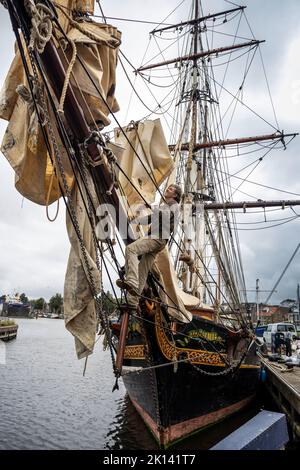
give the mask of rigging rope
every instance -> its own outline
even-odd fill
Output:
[[[54,152],[59,169],[63,171],[61,173],[64,189],[69,197],[67,202],[64,195],[64,193],[61,189],[62,196],[66,205],[66,207],[78,238],[83,256],[84,263],[86,267],[87,278],[91,289],[94,295],[94,299],[97,306],[98,299],[93,279],[88,261],[86,255],[85,247],[82,241],[77,219],[73,209],[68,186],[65,177],[63,168],[61,165],[59,150],[56,144],[56,140],[54,136],[50,119],[46,113],[45,116],[47,123],[50,136],[53,144]],[[18,30],[14,28],[22,59],[30,86],[32,87],[30,80],[28,67],[26,61],[22,43],[19,36]],[[104,322],[104,326],[108,339],[111,333],[109,327],[108,321],[106,317],[103,313],[98,317]],[[42,77],[43,77],[53,111],[55,107],[50,94],[46,80],[38,62],[37,63]],[[31,51],[29,51],[29,56],[36,81],[38,78],[35,64],[35,60]],[[54,113],[57,120],[58,128],[62,128],[63,135],[68,140],[68,136],[64,129],[58,113]],[[45,141],[48,148],[48,152],[51,158],[52,153],[49,147],[48,137],[44,132],[44,127],[41,125],[42,130],[44,134]],[[111,345],[111,341],[109,341],[110,345],[110,349],[114,372],[116,372],[114,358]],[[69,157],[69,152],[72,147],[68,141],[65,145]],[[105,263],[104,262],[108,277],[111,277]],[[39,115],[38,109],[35,103],[35,105],[39,120],[41,119]],[[35,102],[35,99],[33,89],[31,88],[32,95]],[[47,110],[47,106],[44,101],[44,105],[45,113]],[[26,39],[26,34],[22,27],[23,34]],[[71,166],[72,164],[72,158],[70,158]],[[112,283],[113,291],[114,287]]]
[[[266,305],[270,299],[275,291],[282,278],[290,265],[297,253],[300,247],[300,243],[298,243],[298,244],[292,255],[284,269],[279,278],[275,284],[273,288],[270,293],[265,302]]]
[[[70,42],[72,50],[72,57],[67,69],[65,76],[65,78],[64,83],[59,102],[59,105],[57,111],[58,112],[63,114],[64,112],[64,105],[67,92],[71,77],[72,72],[76,61],[77,53],[76,45],[74,40],[70,40]]]
[[[71,217],[74,215],[72,209],[70,205],[70,200],[67,205],[67,209],[70,211],[70,215],[72,220],[72,222],[74,225],[75,231],[77,232],[76,222],[76,214],[75,217]],[[54,151],[56,159],[58,162],[59,164],[59,153],[57,148],[55,148]],[[50,134],[53,141],[54,147],[56,147],[55,137],[53,140],[54,135],[54,133],[53,135],[50,128]],[[69,189],[66,188],[64,179],[63,174],[62,174],[64,185],[67,190],[67,195],[70,196]],[[47,115],[47,123],[49,126],[49,119]],[[60,126],[62,126],[62,122],[60,120]],[[85,252],[84,247],[82,247],[83,249],[83,253]],[[81,234],[78,233],[77,234],[77,236]],[[88,197],[88,201],[89,203],[89,199]],[[66,138],[66,133],[65,136]]]
[[[43,53],[46,45],[52,36],[52,22],[53,16],[52,12],[46,5],[39,3],[36,5],[33,0],[25,0],[24,5],[27,11],[31,18],[31,23],[32,27],[30,35],[30,39],[28,47],[31,52],[35,49],[41,54]]]
[[[297,196],[300,196],[300,194],[278,188],[277,188],[259,183],[251,180],[247,180],[247,183],[249,183],[262,187],[276,191]],[[217,172],[224,174],[230,177],[231,177],[244,181],[244,178],[239,177],[234,174],[230,174],[224,171],[216,169]]]

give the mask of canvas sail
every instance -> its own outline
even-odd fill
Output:
[[[156,187],[163,183],[174,167],[174,163],[169,151],[160,120],[161,119],[154,119],[132,124],[124,128],[122,133],[119,128],[115,130],[115,143],[124,148],[124,151],[119,160],[119,163],[127,177],[123,173],[119,173],[119,182],[126,196],[129,206],[139,205],[144,203],[144,198],[149,204],[155,201]],[[134,190],[133,185],[137,187],[139,192]]]
[[[51,204],[61,196],[57,174],[55,170],[55,158],[52,154],[53,165],[47,150],[32,100],[25,101],[18,91],[22,87],[26,87],[30,96],[27,80],[19,51],[17,50],[8,73],[0,97],[0,118],[9,121],[1,146],[1,150],[15,171],[15,187],[26,198],[38,204],[45,205]],[[74,87],[76,95],[90,125],[94,124],[103,127],[109,124],[108,115],[111,111],[115,112],[119,109],[115,96],[115,73],[118,49],[121,34],[117,29],[109,25],[98,24],[90,21],[88,23],[78,22],[80,30],[76,28],[76,20],[70,26],[70,20],[65,15],[62,10],[58,10],[60,19],[66,29],[68,37],[74,42],[76,49],[76,60],[72,70],[77,79],[71,78],[71,82]],[[93,2],[60,1],[55,4],[83,12],[93,12]],[[73,182],[73,173],[58,133],[56,133],[65,172],[70,186]],[[72,54],[72,46],[58,43],[58,52],[67,70],[67,62]],[[92,85],[87,73],[91,76],[97,86],[98,90]],[[80,64],[79,58],[84,62],[85,70]],[[108,102],[110,109],[104,104],[104,99]],[[59,108],[56,98],[53,92],[53,98]],[[27,61],[31,72],[29,61],[27,56]],[[43,90],[36,90],[38,94]],[[39,106],[44,107],[42,101]],[[99,95],[99,89],[103,99]]]
[[[123,129],[126,136],[119,130],[115,130],[115,141],[119,146],[123,146],[124,150],[119,159],[119,163],[128,178],[125,177],[123,173],[119,172],[119,183],[126,196],[128,204],[127,210],[133,209],[146,201],[151,204],[155,199],[157,187],[163,183],[172,173],[174,169],[174,162],[168,148],[161,124],[160,118],[153,121],[147,120]],[[160,281],[164,287],[160,292],[161,297],[168,306],[168,312],[170,316],[179,321],[184,322],[189,322],[192,318],[192,313],[185,308],[194,308],[199,306],[200,302],[198,298],[184,292],[178,285],[178,280],[174,270],[170,256],[167,247],[157,255],[154,268],[160,275]],[[131,182],[139,189],[139,193],[135,190]],[[163,294],[165,290],[169,295]]]
[[[93,13],[94,1],[73,1],[61,0],[55,3],[63,8],[58,9],[59,20],[72,45],[62,41],[55,43],[66,70],[72,54],[76,50],[76,60],[73,67],[73,74],[70,81],[88,122],[92,126],[103,128],[109,123],[108,114],[119,110],[115,95],[115,72],[121,33],[115,28],[106,24],[97,24],[91,21],[83,22],[79,17],[78,22],[71,18],[72,12]],[[29,87],[22,62],[20,52],[16,48],[16,54],[8,73],[0,97],[0,118],[10,121],[2,142],[1,150],[15,171],[15,187],[26,198],[38,204],[49,205],[61,197],[60,179],[54,154],[50,157],[45,144],[43,134],[29,91]],[[65,280],[64,297],[64,311],[66,326],[75,338],[76,351],[79,359],[93,352],[97,322],[93,294],[90,289],[78,239],[67,213],[67,228],[71,246]],[[49,105],[48,109],[68,186],[72,191],[71,198],[74,204],[77,218],[96,291],[100,293],[100,277],[96,264],[96,255],[91,229],[78,188],[74,184],[74,174],[70,162],[55,125],[55,118]],[[28,101],[18,91],[21,86],[27,93]],[[93,199],[94,195],[93,185],[90,181],[89,187]],[[84,63],[85,71],[81,65],[79,58]],[[96,85],[91,85],[89,75]],[[47,123],[43,128],[49,133]],[[54,102],[59,105],[53,92]],[[109,107],[105,106],[104,101],[108,103]],[[31,72],[28,55],[27,60]],[[65,11],[70,11],[66,16]]]

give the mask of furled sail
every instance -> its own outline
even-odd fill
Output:
[[[9,121],[1,146],[1,150],[14,170],[15,174],[15,187],[26,198],[38,204],[44,205],[50,204],[59,198],[60,194],[57,178],[47,150],[43,135],[31,96],[19,50],[17,50],[2,89],[0,97],[0,118]],[[64,166],[69,185],[73,183],[72,172],[64,149],[57,134]],[[35,93],[38,100],[42,99],[41,95],[42,89],[35,83]]]
[[[142,122],[132,124],[123,129],[124,133],[119,129],[115,129],[115,143],[124,148],[124,151],[118,162],[126,175],[119,173],[119,181],[130,206],[143,204],[145,199],[149,203],[154,202],[157,187],[165,180],[174,168],[173,158],[171,157],[161,124],[160,119],[154,120],[146,120]],[[138,193],[134,188],[138,188]]]
[[[108,115],[111,111],[116,112],[119,108],[114,94],[115,88],[115,73],[118,49],[121,33],[115,28],[106,24],[98,24],[91,21],[83,22],[80,18],[76,21],[69,16],[72,12],[93,12],[93,1],[72,1],[60,0],[55,3],[63,8],[58,10],[60,20],[67,33],[70,44],[65,40],[57,43],[59,54],[66,69],[74,53],[77,57],[72,69],[73,73],[70,79],[80,104],[90,125],[94,124],[103,127],[109,124]],[[55,170],[55,158],[53,165],[47,151],[42,131],[39,125],[33,102],[30,96],[29,88],[19,50],[17,50],[4,84],[0,97],[0,118],[8,120],[9,123],[1,146],[1,150],[13,168],[16,174],[15,181],[16,188],[23,196],[36,203],[43,205],[51,204],[61,196],[57,174]],[[56,138],[60,145],[60,151],[69,185],[73,183],[73,174],[65,151],[57,133]],[[43,90],[35,82],[34,91],[41,110],[43,107]],[[103,100],[99,95],[95,85],[101,93]],[[27,58],[31,74],[30,62]],[[90,81],[89,74],[95,84]],[[109,108],[103,102],[107,101]],[[45,131],[48,132],[47,124]],[[85,63],[83,67],[80,62]]]
[[[75,346],[77,355],[79,359],[84,357],[93,352],[96,331],[98,320],[96,314],[93,294],[90,287],[89,279],[91,279],[99,293],[100,291],[100,279],[101,274],[98,269],[96,261],[96,249],[93,239],[92,230],[88,216],[85,209],[83,200],[78,187],[74,185],[72,192],[72,199],[76,212],[76,216],[84,244],[85,248],[85,253],[90,273],[88,273],[81,247],[78,237],[68,213],[66,217],[66,223],[71,246],[65,278],[64,293],[64,313],[66,328],[71,332],[75,339]],[[89,192],[94,204],[97,205],[96,196],[90,176],[88,176]]]

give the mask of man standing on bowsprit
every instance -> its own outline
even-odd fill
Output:
[[[128,291],[127,298],[128,303],[131,307],[136,308],[139,301],[139,296],[143,290],[147,279],[148,274],[152,267],[156,256],[166,245],[170,237],[175,230],[179,221],[180,211],[180,204],[182,193],[181,187],[176,184],[172,184],[166,190],[164,194],[164,203],[153,209],[152,214],[142,217],[138,217],[132,220],[131,223],[151,224],[148,231],[147,235],[136,240],[126,247],[125,256],[125,279],[118,279],[116,282],[117,286]]]

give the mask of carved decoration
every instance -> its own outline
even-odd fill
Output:
[[[126,346],[125,349],[124,355],[124,359],[145,359],[145,354],[144,345],[136,345],[132,346]]]

